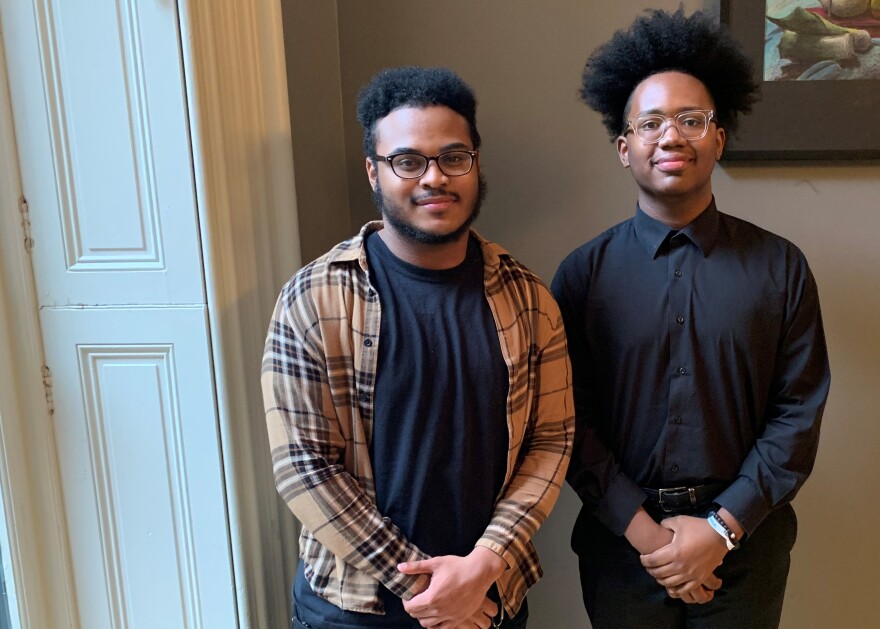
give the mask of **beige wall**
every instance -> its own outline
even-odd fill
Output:
[[[341,88],[336,0],[281,0],[285,44],[296,182],[297,206],[305,209],[298,213],[302,261],[307,262],[320,255],[338,242],[348,237],[350,231],[348,185],[342,165],[345,161],[345,147],[343,139]]]
[[[311,84],[297,84],[298,73],[339,73],[346,159],[326,162],[336,182],[349,180],[350,231],[374,215],[363,170],[360,130],[353,115],[356,90],[381,66],[409,64],[450,66],[473,85],[480,101],[479,126],[485,142],[481,157],[491,190],[477,228],[503,244],[548,281],[565,253],[611,225],[632,215],[636,191],[628,174],[619,165],[599,119],[576,99],[579,76],[588,53],[641,12],[638,3],[576,0],[447,0],[441,4],[424,0],[337,0],[338,67],[331,51],[316,58],[288,35],[289,50],[309,61],[290,75],[295,128],[305,124],[336,132],[338,103],[325,103],[330,113],[309,109],[316,118],[297,122],[298,102],[310,99]],[[790,238],[805,251],[819,283],[832,363],[833,381],[815,473],[795,502],[801,523],[782,627],[875,627],[877,563],[880,547],[874,524],[880,520],[879,425],[873,403],[880,379],[880,164],[854,164],[725,166],[715,171],[715,190],[720,208]],[[534,629],[588,627],[580,601],[575,558],[568,547],[568,537],[578,506],[568,489],[537,541],[547,576],[530,596]],[[316,200],[315,206],[299,202],[300,215],[319,219],[329,207],[320,204],[327,177],[312,181],[301,176],[301,159],[314,146],[298,146],[297,194]],[[717,14],[717,1],[700,2],[683,2],[687,10],[702,8]],[[679,0],[649,2],[651,7],[676,9]],[[332,39],[336,35],[323,20],[318,32]],[[310,0],[283,0],[284,4],[311,5]]]

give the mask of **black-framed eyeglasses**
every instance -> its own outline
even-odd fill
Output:
[[[688,110],[679,113],[672,117],[668,117],[660,114],[649,114],[638,117],[633,121],[628,120],[624,136],[631,128],[640,141],[646,144],[659,143],[671,124],[673,124],[681,137],[689,141],[702,139],[708,132],[709,123],[713,121],[715,114],[714,110]]]
[[[452,177],[466,175],[472,170],[477,152],[469,150],[449,150],[434,156],[427,156],[413,152],[396,153],[387,156],[373,155],[373,159],[387,162],[396,176],[405,179],[414,179],[423,176],[432,160],[436,162],[439,169],[444,175]]]

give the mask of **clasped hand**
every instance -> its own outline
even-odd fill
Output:
[[[674,598],[680,598],[688,603],[703,603],[711,601],[714,597],[714,591],[720,588],[722,581],[715,576],[714,571],[722,562],[728,551],[723,539],[715,532],[704,518],[689,516],[676,516],[662,521],[661,525],[674,533],[670,543],[647,555],[641,555],[641,562],[651,576]]]
[[[422,627],[436,629],[488,628],[497,612],[497,605],[485,596],[490,587],[506,567],[506,562],[492,551],[478,546],[467,557],[453,556],[440,556],[425,560],[403,563],[397,567],[404,574],[430,574],[430,581],[427,589],[403,604],[405,611],[418,620]]]

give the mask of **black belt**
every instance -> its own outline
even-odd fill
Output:
[[[650,502],[665,512],[685,511],[708,505],[727,487],[728,483],[720,482],[703,485],[698,485],[690,487],[686,486],[660,489],[641,488],[648,496]]]

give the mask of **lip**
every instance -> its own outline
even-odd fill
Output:
[[[678,154],[670,154],[661,157],[653,162],[656,168],[664,172],[673,172],[678,171],[686,167],[689,163],[693,161],[692,158],[686,155]]]
[[[426,209],[433,210],[440,210],[445,209],[452,205],[456,200],[454,196],[448,195],[438,195],[436,196],[424,197],[415,201],[415,204]]]

